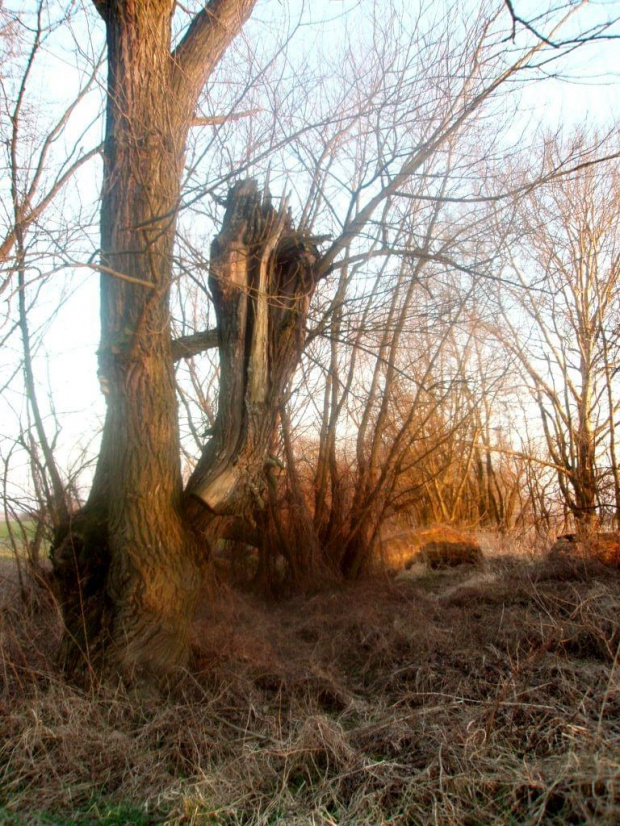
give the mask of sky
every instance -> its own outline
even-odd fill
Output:
[[[105,410],[98,384],[96,355],[99,323],[98,277],[94,271],[70,269],[52,276],[35,316],[39,325],[56,310],[61,287],[71,295],[56,315],[37,354],[35,369],[43,399],[50,389],[55,409],[64,424],[59,440],[61,464],[70,465],[91,441]],[[517,115],[511,128],[516,141],[519,135],[585,123],[603,131],[610,128],[620,113],[620,63],[618,41],[600,41],[576,51],[560,64],[551,64],[538,72],[538,78],[520,92]],[[83,77],[83,68],[99,51],[102,33],[101,23],[85,1],[74,5],[75,15],[72,26],[64,25],[46,43],[29,85],[29,117],[33,130],[41,127],[72,95]],[[291,49],[310,54],[318,45],[325,51],[335,50],[359,22],[361,16],[376,8],[372,0],[325,0],[308,3],[305,9],[300,3],[266,0],[257,7],[252,25],[262,38],[279,26],[280,33],[303,21],[292,41]],[[74,139],[80,138],[85,148],[100,140],[103,121],[95,120],[103,99],[103,72],[93,91],[74,116],[63,145],[53,148],[58,159]],[[60,210],[79,212],[91,220],[100,184],[101,164],[95,160],[68,188]],[[6,391],[0,403],[0,449],[5,458],[16,433],[16,422],[24,408],[23,394],[17,389]],[[620,1],[583,3],[573,25],[577,28],[587,28],[607,16],[620,15]],[[20,342],[14,339],[0,360],[0,368],[6,375]],[[28,0],[11,6],[22,12],[24,21],[31,24],[33,4]],[[513,1],[518,15],[531,16],[539,4]],[[18,487],[25,483],[22,463],[18,460],[13,464],[12,481]],[[85,239],[83,254],[85,261],[95,241]],[[8,191],[2,190],[3,214],[7,208]],[[192,10],[200,5],[197,1],[187,4]],[[424,14],[433,13],[430,1]],[[517,32],[517,42],[526,35]]]

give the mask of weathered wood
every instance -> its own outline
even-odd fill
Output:
[[[175,362],[185,358],[190,358],[199,354],[218,347],[219,338],[217,329],[213,329],[177,338],[173,340],[171,344],[172,360]]]
[[[309,304],[319,277],[320,254],[312,239],[295,229],[285,203],[276,210],[269,195],[260,193],[255,182],[248,179],[230,189],[222,230],[212,244],[210,283],[217,319],[220,357],[220,402],[213,434],[188,484],[187,494],[199,499],[214,514],[237,515],[257,504],[264,505],[265,468],[277,423],[284,391],[298,363],[303,348]]]

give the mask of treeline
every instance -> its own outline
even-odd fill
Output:
[[[244,541],[261,546],[264,569],[284,558],[293,581],[306,582],[326,568],[356,577],[371,563],[383,529],[396,523],[413,527],[441,523],[503,531],[537,532],[547,537],[568,530],[616,526],[620,507],[616,439],[618,405],[619,229],[614,214],[620,195],[615,158],[554,175],[565,158],[589,157],[598,140],[579,131],[569,137],[549,139],[541,152],[542,179],[499,210],[487,204],[463,216],[435,201],[432,210],[404,213],[401,224],[384,228],[403,237],[388,256],[366,256],[352,267],[343,266],[329,293],[316,303],[306,351],[279,415],[281,425],[269,474],[269,505],[256,517],[264,543],[247,533]],[[206,396],[198,406],[186,382],[179,385],[192,430],[200,444],[200,421],[215,420],[217,394]],[[423,255],[411,234],[425,229]],[[188,367],[196,388],[196,365]]]

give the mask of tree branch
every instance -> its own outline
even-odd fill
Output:
[[[190,358],[207,350],[218,347],[219,339],[217,329],[212,329],[190,335],[180,337],[172,341],[172,357],[174,362],[178,361],[183,358]]]
[[[203,86],[230,44],[240,31],[252,12],[257,0],[210,0],[203,10],[195,16],[184,37],[172,53],[175,70],[172,82],[172,93],[192,105],[190,114],[193,114],[195,102]]]
[[[512,19],[512,29],[510,39],[514,42],[516,35],[516,28],[518,23],[536,37],[541,42],[554,49],[558,49],[573,44],[578,44],[600,40],[611,40],[618,39],[620,36],[615,34],[604,34],[614,25],[618,22],[618,17],[601,24],[582,35],[564,40],[554,41],[545,36],[542,32],[535,28],[531,22],[518,15],[511,0],[503,0]],[[582,0],[581,5],[586,5]]]
[[[217,126],[229,122],[235,122],[243,118],[252,116],[263,111],[262,107],[259,107],[244,111],[237,113],[232,113],[221,115],[193,117],[190,126],[194,127],[199,126]]]

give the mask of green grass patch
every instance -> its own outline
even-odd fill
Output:
[[[71,815],[46,812],[30,813],[26,816],[0,809],[0,826],[70,826],[133,826],[155,826],[162,821],[154,819],[148,815],[139,807],[133,804],[112,805],[100,802],[85,811],[75,813]]]
[[[36,527],[36,521],[30,517],[18,520],[13,520],[9,523],[5,520],[0,520],[0,541],[10,539],[10,532],[12,531],[15,536],[23,535],[23,531],[29,539],[35,535]]]
[[[0,520],[0,557],[9,557],[13,556],[13,549],[11,541],[11,532],[20,549],[24,542],[24,538],[28,540],[32,539],[35,535],[37,523],[34,519],[25,518],[21,520],[12,520],[10,524],[5,520]]]

